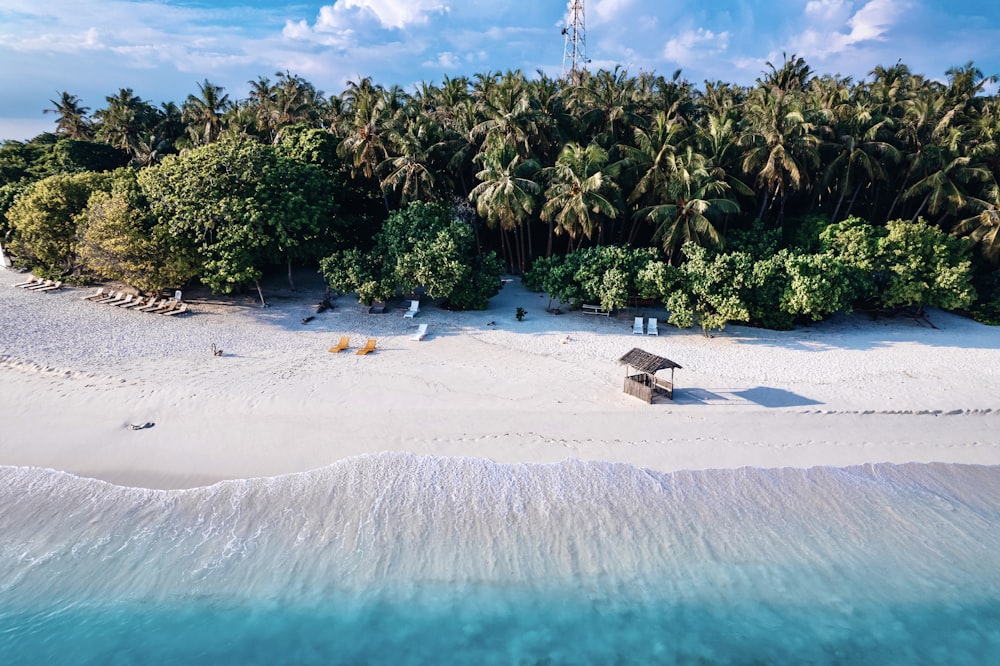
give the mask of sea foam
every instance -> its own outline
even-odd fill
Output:
[[[643,663],[993,663],[1000,640],[1000,468],[936,464],[876,465],[848,468],[718,470],[656,473],[620,464],[569,461],[554,465],[503,465],[484,460],[381,454],[350,459],[321,470],[273,478],[231,481],[192,490],[165,491],[125,488],[48,470],[0,467],[0,657],[3,661],[272,663]]]

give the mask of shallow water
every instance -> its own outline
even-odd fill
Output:
[[[874,465],[844,469],[727,470],[658,474],[619,464],[572,462],[553,465],[501,465],[478,459],[433,459],[395,453],[351,459],[314,472],[179,491],[128,489],[45,470],[0,467],[0,663],[475,663],[479,664],[682,663],[993,664],[1000,653],[1000,468],[950,465]]]

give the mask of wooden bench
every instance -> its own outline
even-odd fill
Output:
[[[609,317],[611,311],[603,310],[600,305],[590,304],[583,304],[581,307],[583,314],[598,315]]]

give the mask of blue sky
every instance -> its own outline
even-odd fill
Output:
[[[206,78],[237,99],[246,96],[249,80],[286,70],[305,78],[327,94],[341,93],[347,81],[365,75],[384,85],[398,84],[411,90],[416,83],[492,70],[520,69],[531,75],[539,69],[557,77],[561,72],[564,42],[560,33],[568,9],[566,0],[337,0],[325,2],[269,0],[0,0],[0,139],[24,139],[54,128],[54,116],[41,113],[64,90],[76,95],[93,111],[106,105],[105,98],[125,86],[155,105],[168,100],[180,104]],[[863,78],[875,65],[891,65],[901,60],[915,72],[942,79],[947,68],[972,60],[987,75],[1000,73],[1000,6],[993,0],[940,1],[894,0],[745,0],[741,1],[585,0],[587,49],[591,68],[623,66],[631,72],[654,71],[669,76],[678,68],[691,81],[717,80],[751,84],[770,62],[781,63],[783,53],[802,55],[815,71]]]

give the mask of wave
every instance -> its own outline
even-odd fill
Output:
[[[535,627],[558,625],[549,643],[591,645],[589,655],[602,654],[590,635],[594,624],[616,631],[632,657],[652,658],[655,634],[699,636],[697,645],[739,645],[739,630],[757,637],[794,630],[801,636],[853,636],[853,650],[877,618],[886,641],[931,641],[928,623],[970,641],[961,654],[972,656],[1000,641],[988,628],[1000,615],[1000,467],[929,464],[876,464],[845,468],[711,470],[656,473],[622,464],[570,461],[557,464],[500,464],[473,458],[432,458],[387,452],[349,459],[320,470],[271,478],[222,482],[206,488],[168,491],[127,488],[38,468],[0,468],[0,626],[33,627],[57,607],[60,627],[81,626],[81,608],[115,608],[121,618],[152,613],[166,626],[210,608],[218,618],[251,607],[270,624],[296,616],[298,626],[334,626],[359,640],[372,627],[379,627],[360,654],[369,659],[396,644],[385,637],[391,623],[408,622],[420,635],[451,625],[450,639],[428,638],[438,649],[461,650],[471,639],[453,631],[455,619],[515,638]],[[737,633],[723,640],[704,633],[728,621]],[[765,660],[798,653],[790,637],[778,653],[760,652]],[[558,650],[550,645],[543,654],[555,664]]]

